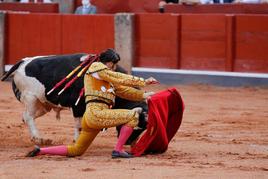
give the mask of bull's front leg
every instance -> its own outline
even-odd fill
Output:
[[[48,145],[52,144],[52,140],[50,139],[45,139],[41,137],[40,138],[39,132],[35,124],[34,117],[32,117],[27,111],[23,113],[23,119],[25,123],[26,123],[29,129],[31,137],[31,141],[36,144],[39,145]]]
[[[29,114],[26,110],[23,114],[23,120],[27,125],[28,126],[31,137],[32,142],[33,141],[37,141],[40,140],[40,137],[38,129],[36,127],[34,120],[34,118],[30,115]]]
[[[23,95],[22,101],[25,106],[25,111],[23,114],[23,119],[29,128],[31,139],[35,144],[42,145],[50,145],[52,142],[52,140],[48,139],[44,139],[40,137],[39,132],[35,124],[35,121],[34,121],[37,117],[41,116],[46,113],[46,109],[43,106],[35,96],[30,94],[26,94],[28,95]]]

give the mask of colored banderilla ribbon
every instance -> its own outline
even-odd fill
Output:
[[[74,78],[67,83],[64,87],[58,94],[59,95],[63,92],[73,84],[75,80],[81,76],[82,76],[83,73],[88,69],[91,64],[92,63],[90,63],[86,65]]]
[[[64,78],[53,87],[47,94],[48,95],[50,94],[56,89],[60,86],[67,80],[76,72],[85,64],[89,62],[88,61],[94,57],[95,56],[90,55],[83,61],[85,62],[83,62],[72,71]]]
[[[75,106],[77,106],[80,100],[83,95],[85,90],[84,87],[80,90],[79,96],[76,102],[75,101]]]
[[[84,94],[85,90],[84,86],[80,91],[79,96],[76,102],[75,101],[75,106],[77,106],[81,98]],[[91,61],[90,62],[86,67],[88,66],[89,67],[92,63],[96,61],[97,58],[98,60],[98,55]]]
[[[66,84],[64,87],[58,94],[59,96],[62,93],[74,83],[74,81],[83,75],[93,62],[97,61],[97,60],[99,57],[99,55],[94,55],[96,56],[89,55],[83,62],[72,71],[64,78],[53,87],[47,94],[48,96],[51,93],[60,86],[68,79],[73,76],[73,74],[77,72],[81,67],[83,67],[81,71],[71,80],[67,83]],[[79,96],[76,102],[75,101],[75,106],[77,106],[80,100],[84,93],[84,86],[80,91]],[[84,66],[87,62],[88,64],[85,66]]]

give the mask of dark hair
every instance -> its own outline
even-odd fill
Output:
[[[100,57],[100,62],[104,63],[109,62],[118,63],[116,62],[120,61],[120,57],[118,53],[113,49],[112,48],[108,48],[108,49],[101,53],[99,59]]]

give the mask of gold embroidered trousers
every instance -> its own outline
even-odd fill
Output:
[[[101,129],[106,128],[114,127],[123,124],[125,124],[131,127],[136,127],[138,123],[138,114],[135,112],[131,110],[121,109],[110,109],[108,105],[104,103],[96,103],[95,102],[87,104],[87,108],[82,120],[82,130],[78,139],[74,145],[69,145],[68,148],[68,156],[78,156],[83,154],[87,149],[100,131]]]
[[[138,122],[138,115],[135,111],[124,109],[110,109],[107,104],[101,103],[89,103],[88,105],[87,103],[87,108],[85,113],[85,117],[87,124],[90,128],[96,129],[100,129],[114,127],[120,125],[125,124],[133,128],[137,126]]]

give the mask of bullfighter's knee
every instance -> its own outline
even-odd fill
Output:
[[[84,154],[87,149],[91,144],[99,132],[101,130],[89,129],[85,130],[85,127],[81,132],[79,137],[74,145],[69,145],[68,148],[68,156],[72,156],[71,157],[75,156],[79,156],[83,154]]]
[[[139,120],[139,112],[136,112],[133,117],[130,121],[126,123],[126,125],[133,128],[137,126],[139,122],[138,118]]]
[[[69,146],[68,147],[68,156],[71,157],[80,156],[85,153],[85,152],[87,149],[88,148],[83,146],[77,145],[71,145]]]

